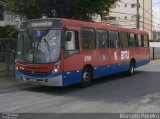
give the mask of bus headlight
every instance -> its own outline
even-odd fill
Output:
[[[58,71],[58,69],[55,68],[54,71],[56,74]]]
[[[53,73],[57,73],[59,71],[60,67],[60,61],[54,64],[54,68]]]
[[[17,70],[20,68],[16,67],[16,71]]]

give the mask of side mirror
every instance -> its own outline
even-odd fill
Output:
[[[68,32],[67,35],[67,39],[65,40],[70,41],[72,40],[72,32]]]

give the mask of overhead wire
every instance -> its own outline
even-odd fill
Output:
[[[113,13],[116,13],[129,15],[134,15],[137,16],[134,14],[132,14],[121,12],[110,11]],[[153,21],[149,19],[144,17],[144,19],[148,20],[149,21],[154,23],[155,24],[159,25],[160,24],[156,23]],[[143,16],[140,16],[140,18],[143,18]]]
[[[130,21],[134,22],[135,21],[136,22],[136,20],[129,19],[119,18],[120,20],[119,20],[117,19],[116,21],[124,23],[122,22],[132,22]],[[121,25],[124,26],[134,25],[130,23],[131,24]],[[150,27],[151,25],[151,24],[145,22],[145,24],[149,25]],[[153,27],[158,28],[160,28],[158,26],[154,26],[153,24]],[[142,21],[140,21],[140,24],[142,24]],[[119,21],[122,20],[125,20],[123,21]],[[136,25],[136,23],[134,24]]]
[[[154,16],[153,14],[149,13],[149,11],[148,11],[141,6],[139,7],[145,11],[145,13],[149,14],[156,19],[160,21],[160,19]],[[140,16],[140,17],[145,19],[155,24],[159,25],[160,24],[156,23],[153,21],[149,19],[142,16]],[[119,1],[122,3],[132,5],[131,3],[127,3],[122,1]],[[157,2],[153,5],[159,4],[157,3],[160,3],[160,2]],[[127,12],[127,14],[128,14],[128,13]],[[130,13],[130,15],[131,15],[131,14]]]

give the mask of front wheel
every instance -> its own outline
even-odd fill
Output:
[[[92,69],[89,67],[85,67],[82,72],[81,83],[81,87],[83,87],[84,88],[89,86],[89,84],[90,86],[93,78]]]

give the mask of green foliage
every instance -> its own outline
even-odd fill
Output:
[[[114,4],[115,4],[117,0],[2,0],[5,2],[7,10],[21,15],[27,17],[27,19],[39,18],[43,16],[44,14],[48,17],[53,17],[70,18],[84,20],[91,20],[91,16],[95,14],[97,14],[101,15],[102,19],[109,11],[109,8]]]
[[[13,36],[11,37],[16,37],[16,36],[18,30],[14,27],[16,26],[8,25],[6,26],[1,26],[0,29],[0,38],[6,38],[10,36],[12,33]]]

